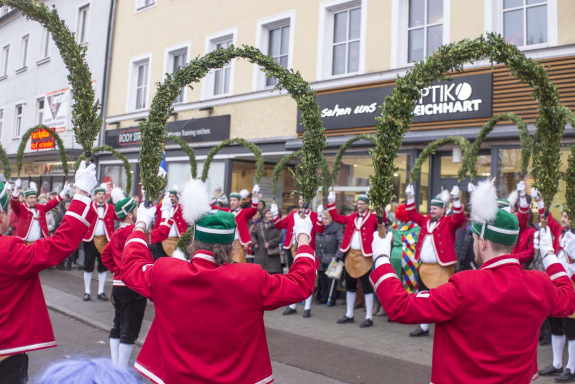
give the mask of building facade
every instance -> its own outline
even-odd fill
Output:
[[[218,48],[243,44],[255,46],[285,67],[295,69],[316,89],[328,141],[325,155],[331,165],[340,145],[358,133],[375,133],[375,116],[397,78],[441,45],[466,38],[473,39],[485,32],[498,32],[528,55],[549,65],[550,78],[558,85],[564,105],[575,110],[575,29],[571,26],[575,16],[575,3],[569,0],[294,0],[286,3],[254,0],[198,2],[193,1],[128,0],[118,2],[114,35],[109,97],[107,103],[105,140],[136,162],[140,152],[138,123],[147,116],[157,83],[181,65]],[[200,163],[214,144],[224,139],[239,137],[255,142],[262,150],[267,166],[262,182],[265,201],[271,201],[271,173],[274,165],[286,154],[301,148],[301,133],[296,105],[288,94],[273,89],[277,81],[268,78],[254,65],[244,60],[236,60],[214,71],[191,88],[184,88],[174,103],[174,112],[166,129],[182,136],[194,147]],[[424,90],[415,108],[415,119],[397,158],[396,202],[400,201],[416,157],[430,141],[450,135],[460,135],[473,140],[482,126],[492,115],[508,112],[519,114],[533,132],[537,103],[530,98],[530,89],[516,81],[505,67],[497,66],[492,70],[488,60],[464,66],[466,71],[454,75],[452,83],[444,82]],[[512,190],[519,180],[520,146],[518,130],[511,124],[501,123],[483,144],[479,165],[479,176],[496,176],[502,197]],[[372,170],[368,143],[359,141],[344,155],[342,168],[335,185],[339,202],[351,210],[358,193],[365,191]],[[255,166],[253,156],[242,148],[232,147],[222,150],[210,170],[210,189],[220,183],[226,192],[252,187]],[[443,189],[455,185],[459,164],[450,147],[446,147],[428,159],[417,185],[420,209],[427,210],[427,201]],[[188,159],[176,144],[166,145],[169,185],[184,184],[189,170]],[[276,199],[284,207],[294,203],[292,179],[285,170]],[[99,159],[104,171],[120,181],[121,163],[110,155]],[[572,140],[573,130],[567,126],[565,142]],[[555,202],[564,201],[564,184]],[[563,168],[567,164],[564,151]]]
[[[75,141],[71,120],[72,90],[67,79],[68,73],[50,33],[40,23],[27,20],[19,10],[4,6],[0,10],[0,139],[12,162],[13,178],[17,175],[15,157],[23,135],[31,128],[39,124],[44,124],[58,133],[64,144],[69,161],[70,175],[74,173],[74,161],[83,151],[81,146]],[[105,72],[107,53],[107,38],[112,1],[62,0],[45,1],[49,7],[54,6],[71,31],[75,33],[77,41],[88,50],[86,58],[92,74],[97,99],[104,100]],[[36,140],[28,140],[26,147],[21,174],[24,189],[32,181],[36,182],[42,193],[61,189],[65,180],[60,157],[53,141],[41,144]]]

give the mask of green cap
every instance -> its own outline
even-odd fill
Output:
[[[213,244],[229,244],[234,241],[236,228],[237,225],[234,214],[220,210],[212,210],[197,221],[194,227],[194,237],[197,241]]]
[[[9,197],[7,192],[5,183],[0,182],[0,206],[3,212],[4,211],[6,210],[9,204]]]
[[[431,201],[430,205],[433,206],[437,206],[441,208],[445,208],[445,203],[442,199],[438,198],[433,198]]]
[[[172,194],[178,196],[177,190],[173,189],[172,190],[168,190],[169,194]]]
[[[497,199],[497,206],[502,209],[510,206],[510,204],[508,200],[504,199]]]
[[[368,205],[370,202],[370,201],[367,195],[363,194],[360,194],[357,199],[357,201],[363,201],[367,203]]]
[[[94,188],[93,194],[95,195],[100,192],[106,193],[106,188],[102,186],[101,186]]]
[[[506,245],[513,245],[517,242],[519,231],[519,224],[516,215],[510,213],[503,209],[499,208],[495,219],[493,223],[487,223],[475,217],[472,226],[472,232],[485,239],[498,243]]]
[[[230,198],[235,198],[239,200],[242,200],[242,198],[239,192],[234,192],[230,193],[229,198],[232,199]]]
[[[136,202],[134,201],[132,197],[128,197],[130,198],[125,198],[116,203],[115,208],[115,213],[118,219],[122,219],[127,216],[127,214],[133,211],[137,206]]]
[[[24,192],[24,196],[27,197],[32,195],[36,195],[37,197],[37,192],[36,190],[31,188],[27,188]]]

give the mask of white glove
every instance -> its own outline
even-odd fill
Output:
[[[317,215],[320,216],[321,216],[324,210],[324,206],[323,205],[319,205],[317,208]]]
[[[336,198],[335,192],[333,191],[329,191],[327,199],[329,204],[333,204],[335,202]]]
[[[407,198],[410,198],[415,195],[414,190],[414,188],[412,184],[408,184],[405,191]]]
[[[65,199],[70,189],[70,184],[67,182],[66,182],[63,187],[62,192],[61,190],[60,196],[62,200]]]
[[[162,201],[161,210],[162,212],[166,211],[170,211],[173,206],[173,205],[170,198],[169,199],[169,194],[166,194]]]
[[[469,182],[467,188],[469,193],[473,193],[476,187],[475,186],[472,182]]]
[[[98,183],[96,177],[96,167],[94,163],[92,163],[88,166],[86,166],[86,162],[82,161],[75,175],[75,180],[74,187],[78,188],[90,195]]]
[[[520,197],[521,196],[525,196],[525,185],[524,181],[520,181],[517,185],[517,191]]]
[[[21,179],[18,178],[15,182],[15,187],[13,193],[13,197],[18,197],[20,192],[20,189],[22,184]]]
[[[379,256],[385,256],[390,257],[391,249],[393,234],[390,230],[384,239],[380,238],[378,231],[375,231],[373,235],[372,247],[374,258],[376,258]]]
[[[563,236],[560,243],[562,247],[569,257],[573,260],[575,259],[575,234],[574,234],[570,232],[566,232]]]
[[[12,190],[12,187],[10,183],[8,182],[6,182],[5,187],[6,190]]]
[[[534,248],[537,252],[540,248],[539,243],[540,245],[539,238],[539,232],[535,232],[534,235]]]
[[[541,196],[537,188],[533,187],[532,186],[531,192],[532,198],[538,201]]]
[[[270,209],[271,212],[274,217],[277,217],[279,214],[279,212],[277,204],[273,203],[272,202]]]
[[[259,194],[260,190],[260,186],[257,184],[256,183],[253,187],[252,194],[252,196],[255,196]]]
[[[551,232],[549,227],[548,225],[545,229],[541,229],[539,238],[540,238],[540,242],[539,245],[541,254],[544,258],[549,252],[554,255],[553,242]]]
[[[307,215],[302,219],[299,214],[300,213],[296,213],[294,216],[294,232],[297,240],[300,234],[307,234],[309,238],[310,243],[311,241],[311,233],[313,226],[313,225],[309,216]]]
[[[453,200],[458,200],[459,198],[459,196],[460,190],[458,186],[454,186],[451,191],[450,194]]]
[[[157,208],[155,207],[146,208],[145,203],[141,203],[137,211],[137,222],[141,222],[145,223],[145,230],[147,231],[149,227],[155,216]]]

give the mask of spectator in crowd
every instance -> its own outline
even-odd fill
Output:
[[[65,214],[63,204],[59,204],[56,208],[52,210],[54,216],[56,229],[60,226],[64,215]],[[56,198],[59,192],[53,191],[49,194],[50,199]],[[69,200],[67,198],[67,196],[65,200]]]
[[[138,207],[140,203],[140,199],[139,195],[133,195],[132,198],[136,204]]]
[[[262,211],[266,208],[266,204],[265,201],[261,200],[260,200],[258,204],[258,210],[262,212],[264,212]]]
[[[139,384],[140,380],[128,370],[113,365],[111,359],[102,358],[90,360],[63,360],[55,363],[48,367],[37,382],[39,384],[97,384],[110,383]]]
[[[319,267],[318,282],[318,288],[316,296],[316,300],[318,304],[326,304],[328,300],[331,284],[331,280],[325,273],[333,259],[342,260],[344,255],[340,250],[343,237],[343,226],[333,221],[328,211],[326,210],[322,212],[322,220],[325,228],[323,233],[316,233],[316,255],[320,263]],[[336,293],[332,298],[330,306],[335,305]]]
[[[253,246],[255,251],[254,254],[254,263],[258,264],[266,271],[271,274],[282,274],[282,268],[280,254],[281,249],[282,231],[276,228],[273,222],[273,215],[269,209],[264,209],[263,214],[263,219],[253,226],[250,232]]]
[[[406,208],[406,204],[403,203],[397,206],[394,215],[395,219],[391,227],[391,232],[394,234],[390,261],[398,277],[408,292],[411,293],[416,292],[418,287],[417,282],[417,271],[418,263],[415,259],[415,253],[418,239],[421,228],[414,221],[410,220]]]
[[[224,207],[228,205],[229,203],[228,198],[224,192],[221,186],[222,185],[216,184],[214,191],[211,197],[211,203],[212,205],[216,205],[220,207]]]
[[[46,220],[49,234],[52,235],[56,228],[56,222],[54,216],[53,210],[49,210],[51,211],[46,212]],[[41,194],[38,198],[38,203],[43,205],[47,203],[49,201],[48,199],[48,195],[46,194]]]

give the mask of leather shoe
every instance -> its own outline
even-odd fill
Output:
[[[566,368],[560,375],[556,377],[554,381],[558,383],[573,382],[575,381],[575,373],[572,373],[570,369]]]
[[[289,315],[297,313],[297,309],[293,309],[289,307],[287,307],[285,311],[281,314],[284,315]]]
[[[429,330],[425,331],[420,327],[417,328],[417,329],[409,334],[410,337],[416,337],[429,336]]]
[[[552,364],[545,368],[546,369],[540,370],[538,371],[539,375],[544,376],[555,376],[563,372],[563,367],[557,368],[554,367],[553,364]]]
[[[350,318],[346,316],[345,316],[342,318],[337,320],[337,324],[354,323],[354,318]]]
[[[304,310],[303,317],[303,318],[307,318],[311,317],[311,314],[309,308],[308,310]]]
[[[79,265],[78,268],[78,270],[82,271],[83,269],[84,271],[84,266],[83,265]]]
[[[102,294],[98,294],[97,298],[100,300],[105,301],[109,301],[109,299],[106,295],[105,293],[100,293]]]
[[[365,328],[373,326],[373,322],[372,319],[366,319],[360,324],[360,328]]]
[[[83,301],[89,301],[91,300],[90,295],[91,294],[85,293],[83,297]]]

